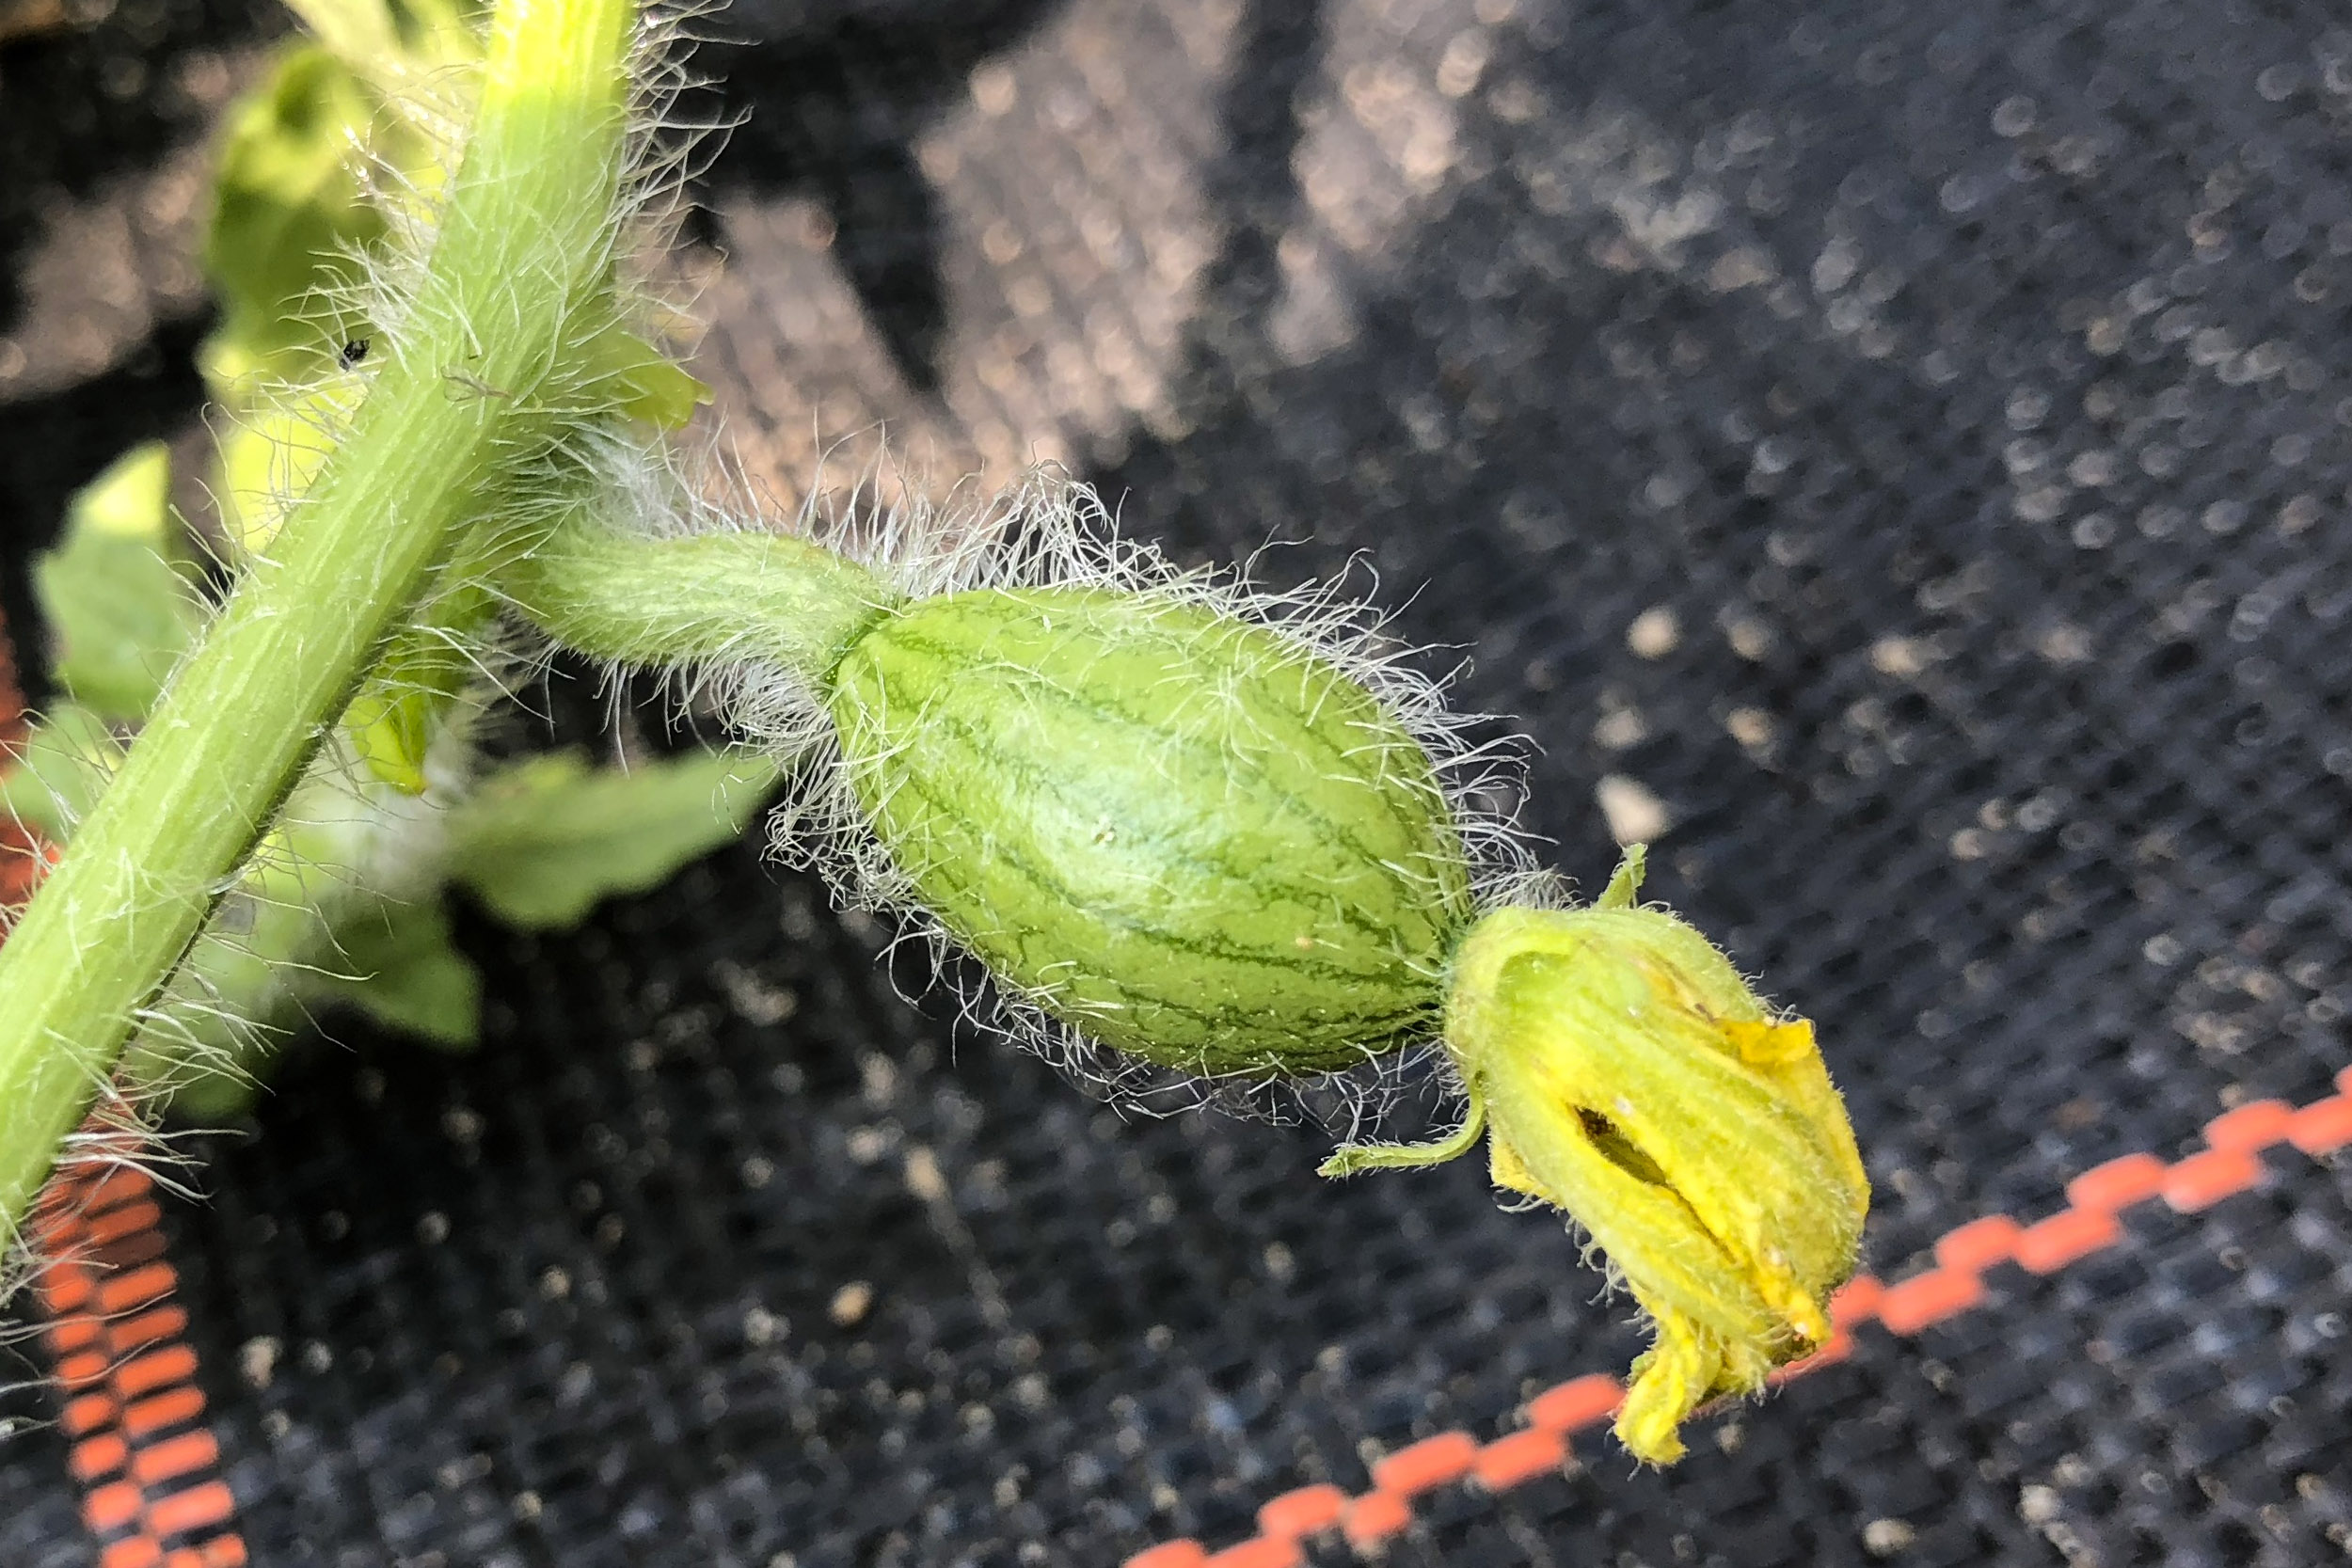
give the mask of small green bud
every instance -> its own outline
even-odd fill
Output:
[[[1202,1074],[1304,1074],[1341,1069],[1435,1032],[1448,958],[1476,912],[1461,838],[1425,748],[1364,686],[1329,662],[1259,626],[1174,595],[1073,586],[972,590],[919,600],[869,625],[834,667],[824,692],[858,805],[916,900],[1021,994],[1098,1039],[1151,1062]]]

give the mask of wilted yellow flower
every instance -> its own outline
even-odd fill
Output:
[[[1637,1361],[1615,1431],[1636,1457],[1662,1465],[1681,1456],[1678,1424],[1713,1398],[1756,1391],[1773,1368],[1809,1354],[1830,1338],[1826,1299],[1852,1273],[1869,1193],[1851,1131],[1806,1022],[1772,1013],[1707,939],[1668,912],[1634,906],[1643,863],[1637,847],[1595,907],[1569,911],[1502,909],[1474,926],[1453,964],[1444,1037],[1470,1098],[1467,1125],[1439,1145],[1342,1149],[1326,1173],[1451,1158],[1489,1127],[1493,1179],[1502,1187],[1557,1205],[1586,1230],[1656,1326],[1654,1346]]]

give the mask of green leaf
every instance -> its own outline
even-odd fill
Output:
[[[347,709],[342,721],[358,757],[374,778],[412,796],[424,794],[427,784],[426,755],[459,694],[479,668],[469,649],[497,612],[498,600],[481,579],[487,570],[487,554],[496,545],[491,530],[476,530],[444,577],[452,585],[414,610]]]
[[[425,765],[430,746],[472,669],[457,635],[474,631],[494,604],[486,592],[468,584],[431,610],[427,619],[411,625],[397,638],[342,719],[358,758],[374,778],[412,796],[423,795],[428,785]],[[450,619],[447,626],[435,624],[443,612]]]
[[[251,1111],[261,1087],[256,1080],[234,1071],[212,1070],[185,1074],[168,1087],[167,1111],[176,1121],[201,1127],[221,1127]],[[135,1044],[130,1060],[130,1069],[135,1074],[140,1069]]]
[[[451,1049],[471,1049],[479,1040],[481,982],[476,967],[453,946],[447,911],[437,897],[413,903],[386,903],[338,926],[334,934],[342,954],[334,966],[345,973],[314,976],[302,989],[325,999],[350,1003],[384,1024]]]
[[[483,55],[480,26],[485,8],[483,0],[289,0],[289,6],[319,42],[347,67],[390,97],[410,87],[418,73],[479,63]]]
[[[62,845],[70,839],[73,827],[104,790],[123,754],[123,748],[102,718],[88,708],[69,702],[51,711],[14,750],[0,768],[0,820],[12,819],[51,843]]]
[[[336,445],[331,435],[333,410],[324,398],[314,395],[291,405],[256,410],[228,428],[219,440],[213,486],[215,506],[236,559],[247,560],[264,550],[279,528],[289,506],[306,493]]]
[[[216,394],[260,374],[297,378],[332,346],[368,335],[367,325],[356,309],[333,303],[349,297],[360,276],[355,253],[384,237],[387,222],[360,179],[355,146],[373,146],[377,103],[348,68],[321,47],[300,43],[284,49],[266,86],[240,99],[230,115],[216,166],[214,212],[202,259],[223,307],[223,322],[199,355]]]
[[[522,929],[556,929],[577,925],[601,898],[655,887],[681,866],[739,834],[779,781],[775,765],[755,756],[709,752],[635,764],[627,771],[594,768],[574,752],[532,757],[493,777],[449,819],[451,874],[505,923]]]
[[[642,338],[612,322],[599,332],[584,352],[592,378],[610,382],[609,391],[622,414],[663,429],[680,428],[691,419],[696,407],[712,400],[712,389]]]
[[[61,543],[33,563],[37,595],[56,645],[56,674],[79,702],[107,718],[134,721],[146,717],[174,664],[196,639],[204,618],[190,586],[172,563],[173,523],[168,505],[169,461],[164,444],[152,441],[132,449],[75,496],[70,507]]]

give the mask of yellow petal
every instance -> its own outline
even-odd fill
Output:
[[[1613,1426],[1620,1442],[1638,1459],[1663,1466],[1681,1458],[1686,1450],[1678,1435],[1679,1425],[1712,1394],[1722,1358],[1700,1329],[1687,1320],[1672,1314],[1657,1319],[1657,1343],[1635,1363],[1627,1394]]]
[[[1867,1180],[1839,1097],[1827,1077],[1810,1023],[1774,1014],[1702,936],[1662,911],[1634,907],[1639,864],[1629,862],[1599,907],[1572,911],[1500,910],[1481,920],[1456,956],[1446,1009],[1446,1042],[1489,1127],[1496,1183],[1557,1205],[1587,1231],[1653,1322],[1658,1339],[1637,1365],[1618,1430],[1629,1451],[1663,1464],[1682,1451],[1675,1429],[1707,1400],[1760,1389],[1770,1370],[1828,1340],[1827,1295],[1853,1271],[1867,1197]]]

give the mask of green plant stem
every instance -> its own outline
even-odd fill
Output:
[[[610,237],[623,173],[633,0],[499,0],[476,119],[408,319],[351,429],[263,560],[246,576],[199,650],[181,668],[122,768],[0,951],[0,1239],[13,1229],[100,1085],[109,1077],[139,1009],[160,990],[401,616],[489,487],[544,451],[553,432],[567,352],[610,289]]]
[[[725,657],[767,659],[806,678],[821,680],[864,628],[898,597],[872,573],[807,540],[756,532],[723,532],[673,538],[620,534],[584,515],[564,523],[508,569],[502,582],[518,608],[564,647],[600,658],[639,666],[676,667]]]

